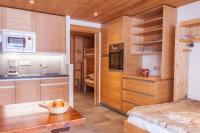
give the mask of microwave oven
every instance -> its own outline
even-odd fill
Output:
[[[1,47],[2,52],[25,52],[23,53],[35,52],[36,50],[36,37],[35,32],[18,31],[11,30],[7,30],[3,29],[2,32],[2,49]]]

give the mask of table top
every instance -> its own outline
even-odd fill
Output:
[[[0,106],[0,133],[11,132],[16,132],[14,133],[23,132],[32,132],[42,130],[47,130],[45,129],[51,130],[61,128],[69,127],[73,125],[79,124],[83,124],[85,122],[85,118],[79,113],[77,111],[70,107],[66,113],[58,115],[49,114],[48,110],[44,108],[40,107],[38,102],[34,102],[36,103],[32,103],[14,104],[10,105]]]

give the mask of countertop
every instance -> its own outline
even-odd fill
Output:
[[[69,77],[69,75],[63,74],[46,74],[42,75],[36,74],[29,74],[25,75],[22,75],[14,76],[0,75],[0,80],[9,79],[26,79],[29,78],[27,79],[32,78],[44,78],[59,77]]]

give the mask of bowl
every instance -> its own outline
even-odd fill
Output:
[[[61,99],[58,99],[54,100],[46,101],[39,103],[39,106],[44,108],[48,109],[50,114],[61,114],[65,113],[68,109],[69,108],[69,104],[68,102]]]

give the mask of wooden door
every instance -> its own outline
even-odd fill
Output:
[[[14,80],[5,81],[3,80],[1,81],[0,82],[0,105],[14,104],[15,102],[15,87]]]
[[[24,31],[35,32],[35,13],[30,11],[26,11],[22,10],[9,8],[3,7],[2,8],[2,27],[3,29],[16,30]]]
[[[108,70],[109,72],[108,63],[109,57],[102,57],[102,74],[101,72],[102,76],[101,74],[102,78],[102,82],[101,93],[101,102],[107,104],[109,104],[109,90],[108,75]]]
[[[46,14],[40,13],[36,13],[36,32],[37,36],[36,40],[37,44],[36,50],[37,48],[37,52],[64,52],[66,51],[65,33],[66,29],[65,28],[65,17],[53,15]]]
[[[32,102],[36,101],[40,101],[40,79],[25,79],[23,80],[17,80],[15,81],[16,85],[16,103]]]
[[[109,22],[102,25],[102,55],[108,55],[109,51],[110,36],[110,23]]]
[[[111,21],[110,30],[110,42],[111,44],[124,42],[124,32],[123,28],[124,30],[123,25],[123,17],[120,17]]]
[[[109,105],[116,109],[121,110],[122,96],[122,73],[120,72],[110,71],[109,74]]]

